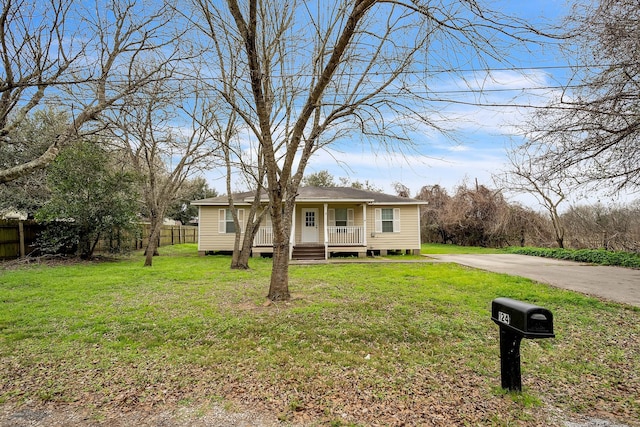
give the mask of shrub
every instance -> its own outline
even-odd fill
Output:
[[[511,253],[559,259],[603,265],[618,266],[633,268],[640,268],[640,255],[634,253],[615,251],[608,251],[600,249],[596,250],[583,249],[579,250],[545,248],[519,247],[512,247],[507,250]]]

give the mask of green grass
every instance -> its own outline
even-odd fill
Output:
[[[300,265],[290,267],[291,302],[265,305],[271,262],[267,259],[252,259],[250,271],[230,271],[227,256],[197,257],[194,244],[162,249],[152,268],[143,268],[140,255],[118,261],[55,266],[36,266],[0,272],[0,402],[67,402],[96,408],[97,413],[113,408],[213,401],[239,402],[277,414],[282,420],[330,425],[394,424],[394,415],[408,424],[489,425],[546,424],[549,405],[570,412],[606,411],[631,425],[640,418],[640,344],[640,310],[541,285],[522,279],[447,264],[407,263]],[[557,339],[522,341],[523,394],[511,395],[500,391],[498,328],[490,319],[490,300],[502,296],[520,299],[547,307],[554,313]]]

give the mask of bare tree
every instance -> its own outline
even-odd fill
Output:
[[[130,163],[143,181],[143,196],[149,220],[151,224],[148,244],[146,250],[145,266],[151,266],[153,257],[158,254],[157,247],[160,233],[167,210],[180,194],[180,190],[185,181],[196,172],[211,165],[219,149],[219,136],[210,132],[216,119],[215,100],[205,95],[206,91],[198,85],[199,79],[172,79],[173,72],[165,71],[163,77],[146,86],[134,96],[127,97],[127,105],[120,108],[109,123],[109,127],[114,135],[113,142],[124,150]]]
[[[495,247],[518,245],[523,246],[528,241],[534,244],[548,244],[549,226],[548,221],[543,216],[532,210],[507,201],[501,191],[488,188],[477,183],[474,188],[470,188],[465,182],[458,186],[455,196],[449,196],[445,190],[438,185],[423,186],[415,197],[428,203],[421,207],[421,235],[423,242],[452,243],[471,245],[481,245]]]
[[[444,207],[443,224],[446,234],[454,243],[463,245],[488,247],[497,245],[495,233],[495,225],[502,209],[506,204],[500,192],[489,188],[476,182],[475,187],[471,188],[465,183],[458,186],[455,194]]]
[[[12,147],[12,134],[22,120],[33,111],[46,105],[56,105],[71,117],[70,123],[54,138],[48,142],[46,149],[27,161],[15,164],[0,170],[0,183],[8,182],[43,168],[55,158],[61,148],[79,136],[96,130],[98,116],[105,110],[118,107],[125,97],[135,92],[153,80],[163,64],[174,59],[170,44],[175,38],[171,31],[169,10],[165,5],[131,0],[111,0],[103,4],[65,0],[30,1],[26,0],[5,0],[0,13],[0,60],[3,64],[0,73],[0,144]]]
[[[259,144],[262,151],[273,228],[274,256],[269,295],[270,300],[285,300],[289,298],[288,271],[290,232],[295,199],[309,159],[316,151],[337,140],[356,132],[390,150],[399,142],[409,144],[416,124],[439,128],[437,110],[428,108],[430,71],[435,67],[454,70],[471,56],[480,64],[505,57],[498,40],[504,36],[518,42],[516,35],[526,34],[529,28],[526,24],[508,19],[473,2],[382,0],[339,0],[328,2],[280,2],[268,0],[226,1],[192,0],[209,27],[204,29],[218,50],[212,74],[222,77],[222,70],[235,69],[243,76],[233,86],[220,84],[225,101],[237,114]]]
[[[401,197],[409,198],[410,196],[410,189],[405,185],[399,182],[395,182],[392,184],[397,195]]]
[[[499,247],[506,246],[519,246],[524,247],[525,245],[540,246],[548,246],[552,239],[551,228],[547,217],[529,208],[524,207],[516,203],[507,203],[504,201],[490,225],[490,232],[494,245]]]
[[[541,206],[547,211],[552,224],[556,243],[560,249],[564,247],[565,228],[560,214],[559,207],[565,200],[570,186],[571,178],[559,172],[550,174],[549,170],[554,166],[549,164],[546,157],[536,152],[532,152],[533,146],[526,144],[508,152],[509,165],[507,170],[501,174],[494,175],[494,180],[499,188],[522,194],[532,194]]]
[[[233,141],[236,114],[231,111],[225,124],[218,127],[223,130],[222,149],[224,156],[224,163],[226,167],[226,185],[230,211],[234,222],[235,237],[231,265],[231,269],[249,270],[249,260],[254,239],[259,229],[261,223],[267,212],[263,207],[263,187],[265,178],[264,157],[261,153],[260,146],[255,147],[255,152],[251,149],[246,152],[239,141]],[[240,218],[236,209],[235,204],[232,179],[235,171],[242,176],[244,180],[254,187],[254,195],[246,217]]]
[[[573,206],[563,214],[563,219],[567,225],[568,242],[571,247],[580,249],[584,248],[593,249],[617,250],[633,252],[640,252],[640,205],[636,202],[635,204],[607,206],[602,204]]]
[[[592,184],[600,190],[607,186],[612,193],[623,189],[634,191],[640,189],[640,111],[638,107],[640,99],[640,6],[636,0],[604,0],[597,2],[580,2],[566,26],[573,29],[568,35],[568,51],[575,64],[575,73],[560,98],[534,117],[533,121],[527,126],[529,145],[543,147],[535,149],[549,167],[547,174],[570,175],[582,183]]]
[[[245,104],[243,99],[246,95],[236,89],[244,85],[243,64],[241,58],[242,45],[237,43],[231,27],[222,24],[219,19],[219,11],[215,8],[209,8],[205,2],[195,1],[203,19],[193,21],[197,29],[209,37],[211,46],[205,45],[204,50],[208,49],[213,53],[211,62],[224,65],[217,70],[219,77],[208,83],[212,91],[227,101],[218,106],[219,112],[214,119],[214,132],[218,135],[221,143],[222,159],[226,169],[226,186],[230,212],[233,220],[235,233],[234,246],[231,263],[231,269],[248,269],[253,241],[262,220],[267,212],[263,207],[263,189],[265,178],[264,157],[261,145],[246,135],[256,134],[250,126],[239,123],[242,115],[237,106]],[[249,210],[243,218],[239,218],[238,211],[235,207],[234,192],[235,178],[239,178],[255,191]]]

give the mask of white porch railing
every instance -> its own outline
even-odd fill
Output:
[[[327,227],[328,233],[328,242],[329,246],[358,246],[364,244],[364,227],[360,226],[333,226]],[[259,229],[254,238],[254,246],[273,246],[273,231],[271,226],[262,226]]]
[[[328,242],[330,246],[350,246],[363,245],[364,241],[364,228],[361,226],[332,226],[328,228]]]
[[[261,226],[256,234],[254,238],[254,246],[273,246],[273,231],[272,227]]]

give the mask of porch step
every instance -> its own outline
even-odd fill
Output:
[[[305,245],[303,246],[294,246],[292,254],[292,259],[301,260],[325,260],[325,250],[324,246],[310,245]]]

